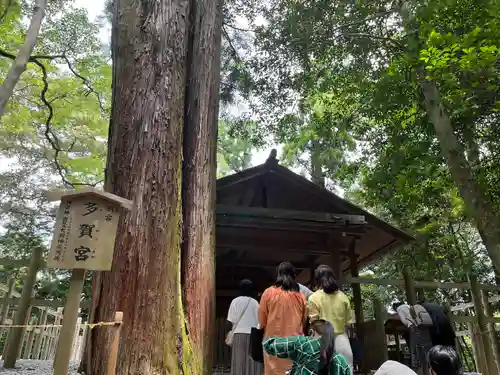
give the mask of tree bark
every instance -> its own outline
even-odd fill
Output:
[[[470,168],[472,174],[474,174],[476,170],[480,165],[480,155],[479,146],[477,142],[475,137],[476,133],[475,129],[469,129],[465,131],[464,137],[467,149],[466,152],[468,164]],[[477,229],[483,243],[484,245],[488,240],[488,235],[486,234],[478,227]],[[500,270],[494,266],[495,274],[495,280],[496,284],[500,286]]]
[[[4,81],[0,87],[0,119],[3,115],[8,102],[13,93],[15,87],[24,71],[25,71],[32,52],[36,44],[42,22],[45,16],[45,12],[47,1],[45,0],[37,0],[34,7],[33,16],[32,16],[25,40],[12,64]]]
[[[427,112],[434,128],[441,147],[442,152],[447,161],[451,174],[470,213],[475,222],[484,244],[492,261],[497,278],[500,267],[500,220],[495,214],[492,203],[491,204],[482,192],[475,179],[471,168],[468,164],[466,159],[464,150],[454,133],[450,119],[442,103],[438,89],[435,83],[424,80],[421,85]]]
[[[319,148],[319,144],[317,140],[312,140],[310,152],[311,156],[311,178],[312,182],[323,188],[325,187],[325,179],[320,158],[320,154],[321,152]]]
[[[189,336],[193,344],[193,351],[199,359],[204,375],[212,372],[212,351],[215,321],[215,220],[216,150],[218,119],[218,98],[220,75],[220,52],[222,19],[219,1],[207,0],[199,0],[194,3],[191,12],[191,41],[188,64],[189,71],[186,98],[185,124],[184,128],[183,189],[182,195],[183,213],[182,272],[185,307],[188,325]]]
[[[136,374],[146,375],[159,374],[190,374],[193,369],[192,351],[185,330],[180,278],[182,154],[188,45],[189,0],[157,1],[114,0],[113,32],[114,85],[107,171],[107,184],[113,193],[134,201],[134,207],[130,212],[122,213],[117,233],[112,271],[100,273],[93,292],[100,296],[94,303],[94,321],[112,321],[116,311],[124,311],[124,322],[121,337],[117,371],[119,375]],[[92,375],[105,375],[108,350],[112,337],[112,330],[97,327],[92,336],[90,369]]]

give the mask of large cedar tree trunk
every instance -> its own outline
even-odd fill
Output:
[[[118,375],[197,374],[201,372],[201,351],[194,354],[187,334],[182,302],[181,270],[182,210],[182,183],[183,133],[187,132],[188,157],[201,160],[199,155],[210,155],[215,134],[203,118],[214,116],[203,112],[211,109],[210,99],[201,107],[196,99],[190,100],[192,110],[200,112],[193,117],[194,121],[186,122],[186,90],[189,48],[196,44],[190,37],[189,27],[191,7],[198,9],[205,1],[191,2],[186,0],[162,1],[114,0],[112,48],[113,52],[113,99],[106,187],[114,193],[134,201],[134,208],[120,219],[116,241],[113,267],[110,272],[95,273],[93,289],[93,307],[91,313],[92,321],[111,321],[116,311],[124,311],[124,323],[121,337],[117,371]],[[199,205],[189,204],[187,210],[192,209],[201,229],[193,234],[189,230],[185,233],[204,248],[191,257],[192,269],[204,277],[202,281],[207,293],[198,313],[210,322],[213,316],[213,254],[213,198],[209,197]],[[98,328],[92,332],[90,347],[84,361],[90,358],[90,375],[105,375],[112,329]],[[205,165],[211,172],[203,172],[200,183],[184,196],[192,202],[214,189],[215,170],[208,161]],[[212,8],[205,6],[199,14],[210,20]],[[206,131],[205,143],[195,141],[201,131]],[[189,178],[194,181],[201,169],[196,168]],[[202,80],[214,80],[207,72]],[[202,51],[196,56],[205,58],[206,51]],[[198,266],[197,261],[207,262]],[[215,57],[211,52],[209,60]]]
[[[189,52],[188,69],[188,79],[186,99],[186,119],[184,137],[183,183],[182,201],[183,215],[182,271],[183,292],[189,335],[194,348],[194,352],[199,354],[203,373],[208,375],[212,369],[212,351],[215,322],[215,228],[216,149],[218,112],[218,99],[220,75],[220,52],[222,17],[219,1],[212,0],[197,1],[191,13],[191,35],[192,45]]]
[[[465,153],[455,134],[449,117],[441,100],[438,88],[434,82],[424,81],[421,86],[425,101],[426,110],[433,125],[438,139],[440,143],[442,152],[447,161],[452,176],[460,191],[462,197],[475,222],[484,244],[492,261],[497,278],[500,270],[500,218],[496,216],[492,205],[482,192],[475,179],[472,169],[466,160]]]

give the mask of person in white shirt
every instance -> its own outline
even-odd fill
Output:
[[[400,363],[395,361],[390,360],[385,362],[384,362],[382,366],[376,371],[374,375],[417,375],[415,372],[408,367]]]
[[[416,321],[416,317],[413,317],[411,311],[411,307],[407,304],[400,302],[393,304],[393,308],[397,313],[401,321],[408,328],[408,335],[406,335],[405,339],[410,350],[411,362],[411,368],[419,374],[423,374],[425,375],[429,374],[429,370],[427,360],[427,354],[432,347],[432,342],[429,327]]]
[[[258,316],[258,311],[259,303],[253,298],[254,290],[252,281],[245,279],[240,282],[239,289],[239,296],[232,301],[229,308],[227,320],[232,324],[232,328],[226,339],[226,343],[231,346],[231,375],[263,375],[263,364],[255,361],[249,356],[250,340],[250,335],[252,327],[258,327],[259,323]]]
[[[299,287],[299,292],[304,295],[307,301],[308,299],[313,293],[309,288],[302,284],[298,283],[297,283]],[[259,296],[263,294],[261,293],[260,293]]]
[[[307,301],[308,299],[313,293],[310,289],[303,285],[299,283],[298,284],[300,293],[302,293],[305,297]]]

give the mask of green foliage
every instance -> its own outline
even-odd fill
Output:
[[[29,259],[35,246],[42,246],[47,254],[55,213],[55,206],[47,201],[43,194],[45,190],[83,185],[101,185],[104,175],[111,96],[111,64],[107,48],[101,45],[99,34],[100,24],[89,20],[86,10],[77,8],[71,0],[49,1],[49,6],[34,53],[36,61],[29,63],[0,122],[0,229],[0,257]],[[242,52],[248,44],[248,33],[234,28],[234,13],[248,8],[249,3],[233,1],[226,3],[224,11],[225,22],[222,47],[221,97],[224,105],[230,105],[235,98],[248,92],[251,83]],[[25,37],[26,29],[25,17],[31,16],[33,2],[9,1],[9,8],[0,8],[0,35],[0,77],[4,78],[12,62],[9,57],[16,54]],[[239,138],[234,132],[235,125],[232,120],[220,121],[218,149],[219,175],[237,172],[249,166],[253,147],[248,140]],[[63,270],[44,270],[40,272],[37,288],[37,297],[49,299],[63,299],[68,291],[69,273]],[[4,267],[0,272],[0,282],[6,284],[15,271],[21,288],[27,270]],[[111,21],[112,2],[108,1],[101,22]],[[85,287],[86,296],[90,296],[90,278]],[[245,121],[248,129],[256,126]]]
[[[491,264],[450,173],[424,106],[420,86],[422,78],[436,82],[458,138],[464,149],[475,178],[495,209],[499,207],[497,183],[500,175],[498,105],[499,53],[498,2],[486,0],[474,3],[464,0],[395,3],[382,1],[332,2],[321,1],[293,2],[274,0],[266,4],[265,16],[270,23],[257,29],[255,59],[251,62],[256,84],[254,95],[260,97],[252,105],[258,112],[261,133],[271,132],[277,142],[284,143],[286,162],[300,166],[310,165],[312,145],[316,146],[317,159],[325,176],[345,188],[348,197],[390,222],[413,233],[417,241],[370,268],[376,277],[399,278],[404,267],[410,267],[417,279],[464,280],[469,272],[488,282],[492,281]],[[457,290],[427,295],[429,299],[458,302],[468,298]],[[403,297],[402,290],[366,290],[370,295],[377,293],[386,302]]]
[[[231,122],[223,120],[219,122],[218,134],[217,153],[218,177],[244,170],[250,166],[253,147],[248,140],[236,137],[233,131]]]
[[[101,47],[98,25],[89,21],[85,10],[74,7],[72,1],[51,1],[34,53],[35,61],[30,63],[17,86],[4,115],[0,121],[0,157],[2,165],[0,172],[0,221],[2,228],[0,235],[0,257],[29,259],[34,247],[43,247],[46,253],[52,229],[55,207],[46,200],[43,194],[44,190],[84,184],[97,185],[103,180],[111,94],[111,68],[107,56]],[[22,17],[31,15],[32,3],[9,1],[10,6],[0,12],[5,15],[0,23],[0,33],[3,37],[0,41],[0,77],[4,77],[12,61],[8,56],[16,54],[24,39],[26,24]],[[37,295],[42,298],[57,299],[63,298],[67,291],[69,275],[66,271],[42,270],[39,277]],[[6,283],[13,274],[17,275],[19,289],[26,272],[26,268],[16,269],[5,265],[0,271],[0,282]]]

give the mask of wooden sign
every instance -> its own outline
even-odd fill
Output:
[[[81,296],[85,279],[86,270],[94,270],[105,271],[111,269],[117,227],[121,208],[131,209],[132,202],[117,196],[91,188],[70,192],[46,192],[48,199],[61,201],[58,211],[53,238],[46,267],[55,268],[72,269],[67,301],[65,306],[62,327],[60,333],[53,367],[55,375],[67,375],[71,353],[71,345],[74,336]]]
[[[120,207],[130,208],[130,202],[116,196],[93,189],[86,189],[81,191],[59,195],[56,199],[61,199],[57,215],[54,233],[47,263],[48,268],[98,270],[102,271],[111,269],[115,239],[120,212]]]

